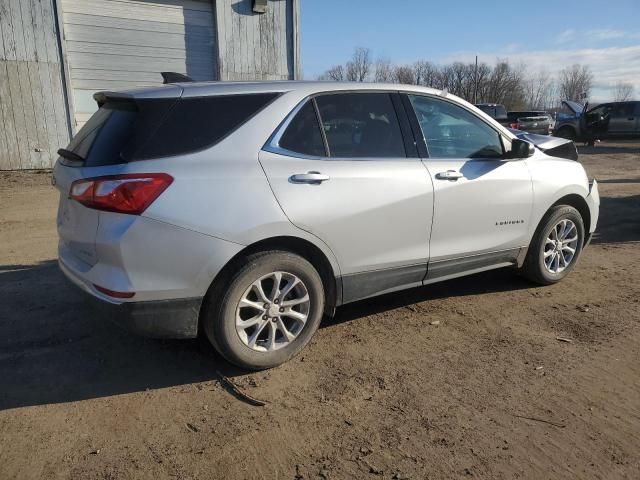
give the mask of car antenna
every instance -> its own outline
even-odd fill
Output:
[[[189,82],[193,82],[194,80],[188,76],[180,73],[174,72],[161,72],[163,80],[163,84]]]

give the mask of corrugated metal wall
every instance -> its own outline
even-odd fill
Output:
[[[62,0],[64,38],[73,94],[76,128],[80,128],[97,107],[91,96],[95,91],[129,89],[142,86],[162,84],[161,71],[170,71],[187,74],[195,80],[213,80],[217,78],[214,22],[211,2],[190,0]]]
[[[219,49],[219,66],[220,78],[224,80],[279,80],[294,79],[296,75],[296,58],[297,40],[294,32],[297,28],[297,0],[269,1],[266,14],[253,14],[251,0],[215,0]]]
[[[59,147],[67,144],[69,139],[69,126],[65,96],[63,88],[55,10],[53,0],[0,0],[0,170],[50,168],[57,157],[56,152]]]
[[[71,133],[81,126],[96,108],[92,95],[99,90],[119,90],[161,83],[160,71],[184,72],[198,80],[262,80],[298,78],[298,0],[269,0],[266,14],[257,14],[252,11],[252,0],[0,0],[0,169],[50,168],[57,157],[56,149],[67,144]],[[61,25],[62,32],[57,32],[57,20]]]

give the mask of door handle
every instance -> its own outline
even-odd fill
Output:
[[[627,118],[627,120],[631,121],[635,120],[635,117],[631,117]]]
[[[316,171],[310,171],[310,172],[292,175],[289,179],[292,183],[309,184],[319,184],[330,179],[329,176]]]
[[[445,172],[440,172],[436,174],[436,178],[439,179],[456,181],[457,180],[464,177],[465,176],[461,173],[457,171],[453,170],[449,170]]]

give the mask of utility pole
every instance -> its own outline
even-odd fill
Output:
[[[478,97],[477,99],[478,91],[478,57],[476,54],[475,58],[475,62],[474,81],[474,104],[478,104]]]

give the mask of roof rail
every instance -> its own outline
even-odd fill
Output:
[[[193,79],[186,75],[180,73],[172,72],[161,72],[163,80],[163,84],[176,83],[189,82],[193,82]]]

